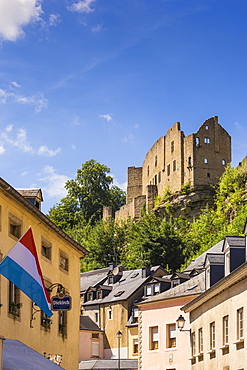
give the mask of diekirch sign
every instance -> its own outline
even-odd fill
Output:
[[[60,293],[60,294],[51,298],[51,309],[54,311],[66,311],[71,309],[72,305],[72,300],[70,296],[66,296],[66,295]]]

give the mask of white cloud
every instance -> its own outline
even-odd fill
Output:
[[[49,19],[49,25],[52,26],[57,26],[60,22],[60,15],[58,14],[50,14]]]
[[[135,136],[131,134],[129,134],[129,135],[124,137],[121,141],[125,143],[130,141],[134,140]]]
[[[96,25],[91,28],[93,30],[91,31],[95,33],[96,32],[100,32],[103,28],[101,24],[98,24]]]
[[[19,88],[22,86],[17,83],[18,82],[12,81],[11,84],[12,87]]]
[[[16,41],[20,37],[24,36],[23,27],[30,23],[30,22],[38,20],[41,13],[42,13],[40,0],[0,0],[0,35],[3,40]]]
[[[47,146],[43,145],[44,146],[40,146],[37,151],[37,154],[41,156],[45,156],[50,157],[56,156],[56,155],[62,151],[60,150],[62,149],[58,148],[55,150],[49,149]]]
[[[104,119],[108,122],[112,120],[112,118],[113,120],[112,115],[108,114],[101,114],[103,115],[99,114],[99,117]]]
[[[0,90],[0,102],[4,104],[11,103],[30,104],[35,106],[35,110],[36,112],[40,112],[40,111],[48,106],[48,100],[44,98],[43,94],[41,94],[30,96],[25,96],[17,94],[13,92],[9,92],[5,90],[1,89]]]
[[[13,130],[13,125],[8,125],[3,132],[0,133],[0,135],[1,139],[6,143],[4,144],[9,144],[10,146],[18,148],[21,151],[25,153],[29,152],[30,153],[34,153],[34,151],[32,147],[27,140],[27,135],[25,130],[23,129],[17,129],[14,135],[10,136],[10,132],[11,134]]]
[[[111,175],[113,178],[113,185],[117,186],[118,187],[124,191],[128,190],[127,189],[127,182],[121,183],[118,182],[114,176],[114,175],[111,174]]]
[[[48,197],[55,198],[57,197],[62,198],[66,196],[67,192],[67,191],[64,187],[65,183],[70,179],[65,175],[63,175],[57,174],[55,169],[51,166],[48,165],[43,168],[44,177],[40,178],[39,180],[44,182],[46,185],[42,189],[47,193]]]
[[[71,124],[72,126],[76,126],[80,125],[80,118],[76,115],[75,115],[72,120]]]
[[[0,155],[4,153],[5,152],[5,148],[1,145],[0,146]]]
[[[90,6],[97,0],[82,0],[72,4],[69,8],[69,10],[78,12],[83,13],[89,13],[93,11],[94,9]]]
[[[26,176],[28,173],[28,171],[25,171],[21,173],[21,176]]]

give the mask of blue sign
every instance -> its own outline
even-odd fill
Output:
[[[51,309],[54,311],[66,311],[71,309],[72,304],[71,297],[69,296],[65,296],[62,298],[60,298],[56,296],[51,298]]]

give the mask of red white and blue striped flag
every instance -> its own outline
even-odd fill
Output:
[[[0,274],[4,275],[5,277],[19,288],[23,292],[35,303],[39,306],[42,311],[49,317],[53,314],[50,307],[51,301],[47,290],[45,287],[41,270],[31,227],[30,227],[14,246],[1,262],[0,265]]]

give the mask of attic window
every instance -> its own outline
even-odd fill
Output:
[[[115,295],[114,293],[114,297],[118,297],[122,295],[124,292],[125,291],[118,291]]]
[[[98,291],[97,292],[97,299],[102,299],[102,291],[100,290]]]
[[[171,282],[171,287],[174,287],[179,285],[180,281],[179,280],[175,280]]]
[[[130,277],[133,278],[134,278],[139,275],[139,273],[135,273]]]

